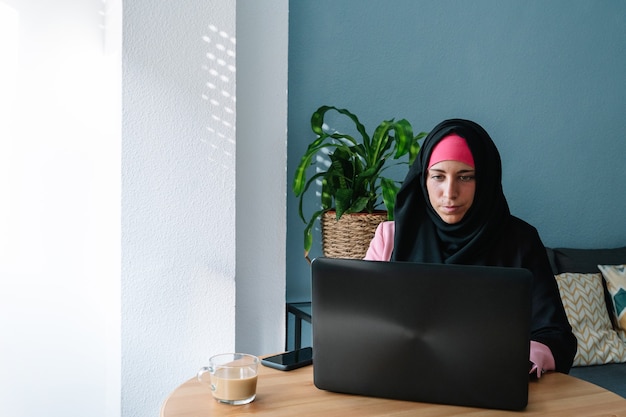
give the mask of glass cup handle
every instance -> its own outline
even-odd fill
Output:
[[[203,382],[203,377],[208,371],[209,373],[212,371],[211,367],[201,367],[197,374],[197,378],[199,382],[204,383],[206,382],[204,380]]]

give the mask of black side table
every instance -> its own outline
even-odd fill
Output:
[[[286,342],[285,349],[288,350],[289,334],[289,314],[293,314],[295,319],[294,328],[294,349],[301,349],[302,337],[302,320],[304,320],[311,324],[311,302],[296,302],[294,303],[286,303]]]

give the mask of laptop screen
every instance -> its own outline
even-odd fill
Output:
[[[323,258],[317,258],[312,262],[312,316],[314,359],[314,382],[318,388],[332,391],[396,399],[493,408],[518,410],[526,407],[528,396],[528,371],[530,320],[530,297],[531,273],[525,269],[492,267],[385,262]]]

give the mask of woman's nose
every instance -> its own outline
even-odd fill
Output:
[[[457,188],[456,184],[454,180],[449,180],[444,183],[444,197],[447,198],[452,199],[456,198],[457,194]]]

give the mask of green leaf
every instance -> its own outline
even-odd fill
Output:
[[[321,172],[315,175],[309,179],[305,185],[304,189],[300,196],[299,201],[299,215],[303,222],[307,224],[307,221],[304,216],[303,211],[303,198],[304,194],[308,189],[311,184],[315,182],[318,178],[323,176],[324,174],[325,173]]]
[[[296,169],[292,186],[292,189],[295,195],[298,196],[304,191],[304,185],[306,182],[306,171],[312,164],[313,157],[319,152],[323,149],[328,148],[335,148],[338,146],[335,144],[329,143],[327,144],[323,144],[313,148],[310,146],[302,157],[299,164]]]
[[[368,146],[370,139],[363,124],[359,121],[358,117],[351,112],[346,109],[341,109],[334,107],[330,107],[335,110],[339,113],[344,115],[350,118],[354,123],[357,130],[362,136],[362,143]]]
[[[396,153],[393,159],[397,159],[404,155],[408,153],[413,142],[413,134],[412,127],[406,119],[402,119],[394,124],[395,136]]]
[[[364,211],[367,205],[370,200],[368,197],[363,196],[356,199],[348,210],[346,210],[346,214],[353,213],[358,213]]]
[[[421,140],[429,134],[426,132],[420,132],[414,139],[411,145],[409,152],[409,165],[413,164],[413,163],[416,158],[421,146],[420,145],[419,141]]]
[[[304,230],[304,245],[305,257],[308,257],[308,253],[309,253],[312,246],[312,231],[315,221],[319,219],[323,213],[328,210],[319,210],[314,213],[311,218],[309,222],[306,226]]]
[[[311,249],[313,240],[313,236],[312,234],[311,227],[307,226],[304,231],[304,256],[307,257]],[[317,219],[312,219],[315,220]]]
[[[311,127],[314,133],[318,134],[320,136],[324,135],[323,126],[325,113],[331,108],[327,106],[322,106],[312,114],[311,119]]]
[[[342,109],[332,106],[320,106],[313,114],[311,118],[311,127],[314,133],[320,135],[325,135],[323,128],[325,115],[328,111],[333,110],[350,118],[354,123],[357,130],[361,135],[364,143],[369,143],[369,137],[363,124],[359,121],[358,117],[346,109]],[[336,138],[344,137],[355,144],[359,143],[348,135],[332,134]]]
[[[335,199],[335,209],[337,213],[337,220],[343,215],[345,211],[349,209],[351,205],[352,194],[352,190],[347,188],[340,188],[336,190]]]
[[[400,188],[400,186],[394,181],[387,178],[381,178],[381,185],[384,204],[388,213],[388,219],[393,221],[393,212],[394,214],[396,196]]]
[[[373,179],[373,178],[377,177],[380,171],[384,165],[385,163],[385,159],[381,159],[377,161],[376,160],[375,165],[371,166],[360,174],[363,178]]]
[[[333,204],[333,196],[335,193],[333,185],[327,178],[322,179],[321,202],[323,209],[330,209]]]

